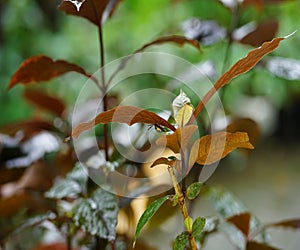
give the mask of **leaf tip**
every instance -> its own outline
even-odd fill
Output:
[[[289,35],[282,37],[285,39],[286,39],[294,35],[297,31],[296,29],[295,32],[294,30],[291,34],[287,34]]]

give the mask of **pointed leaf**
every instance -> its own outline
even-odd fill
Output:
[[[163,204],[163,203],[169,199],[170,199],[170,197],[169,195],[160,198],[151,203],[148,207],[144,212],[140,218],[138,222],[137,227],[135,233],[133,245],[134,248],[135,242],[136,242],[141,230],[145,225],[157,211]]]
[[[179,127],[182,127],[188,123],[193,113],[193,109],[194,110],[192,106],[188,104],[186,104],[180,109],[175,117],[175,120]]]
[[[156,143],[159,145],[169,147],[173,152],[178,153],[179,153],[181,149],[185,150],[187,146],[190,141],[191,136],[192,136],[198,127],[195,125],[188,125],[190,126],[181,127],[176,130],[175,133],[168,135],[164,135],[157,139]]]
[[[186,194],[188,199],[192,200],[196,198],[200,193],[201,189],[203,185],[204,184],[200,182],[196,182],[192,184],[187,188]]]
[[[282,221],[275,223],[268,224],[267,227],[280,227],[296,229],[300,229],[300,219],[291,219],[293,220],[288,220]]]
[[[189,239],[189,235],[188,232],[184,231],[186,232],[182,232],[180,235],[179,234],[176,238],[173,245],[173,250],[184,250]]]
[[[35,90],[26,89],[24,93],[24,97],[30,102],[37,106],[53,113],[61,117],[65,109],[65,106],[63,102],[59,99],[55,97],[49,95],[43,92]]]
[[[193,166],[195,162],[196,162],[202,165],[211,164],[227,156],[231,152],[236,149],[239,148],[254,149],[253,145],[249,141],[247,133],[243,132],[230,133],[228,132],[218,132],[218,133],[211,135],[204,136],[197,140],[192,147],[190,155],[189,164],[189,170]]]
[[[192,117],[189,123],[193,123],[198,116],[211,98],[218,90],[230,82],[234,78],[248,71],[254,67],[264,56],[270,53],[276,49],[279,45],[281,41],[288,37],[282,38],[275,38],[269,42],[265,42],[262,46],[252,50],[247,54],[247,56],[241,59],[237,62],[217,80],[213,87],[209,90],[196,107]]]
[[[192,228],[192,233],[193,237],[196,237],[200,235],[204,229],[206,224],[206,219],[203,217],[198,217],[194,222]]]
[[[75,224],[83,230],[90,233],[92,235],[96,235],[102,238],[106,239],[110,241],[114,240],[116,236],[116,230],[118,211],[118,204],[116,196],[112,193],[108,192],[101,188],[98,188],[94,193],[91,198],[80,200],[73,210],[73,217]]]
[[[131,125],[136,123],[155,124],[168,128],[174,131],[176,130],[174,126],[156,114],[152,112],[133,106],[120,106],[115,108],[101,113],[97,115],[94,119],[89,122],[82,123],[73,129],[71,136],[76,138],[84,131],[88,130],[98,124],[105,124],[113,122],[124,123]]]
[[[155,166],[163,164],[163,165],[172,166],[173,166],[174,162],[175,164],[176,159],[177,158],[173,159],[162,157],[154,161],[150,167],[151,168],[155,167]]]
[[[47,81],[53,78],[72,71],[79,73],[85,76],[90,77],[90,75],[84,71],[84,69],[76,65],[63,60],[57,60],[55,61],[52,59],[43,55],[37,56],[29,58],[23,62],[19,68],[14,74],[10,81],[9,86],[8,84],[8,89],[10,89],[14,86],[19,83],[25,84],[29,84],[38,82],[43,81]]]
[[[280,250],[280,249],[272,247],[262,243],[255,242],[251,241],[253,242],[247,242],[246,249],[247,250]]]
[[[73,15],[85,18],[86,19],[98,26],[102,24],[102,17],[104,10],[105,12],[106,7],[109,2],[109,0],[62,0],[61,4],[57,8],[62,11],[69,15]]]
[[[245,236],[247,238],[249,234],[250,224],[251,214],[247,212],[239,214],[238,214],[231,217],[227,219],[227,221],[235,225]]]

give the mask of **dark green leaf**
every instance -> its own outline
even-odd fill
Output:
[[[274,248],[265,244],[254,242],[247,242],[246,250],[279,250],[278,248]]]
[[[91,198],[85,199],[80,200],[73,210],[73,217],[75,224],[83,230],[90,233],[92,235],[96,235],[102,238],[107,239],[110,241],[115,239],[116,234],[116,230],[118,211],[118,203],[115,195],[106,191],[101,188],[96,190]]]
[[[133,248],[135,244],[141,230],[145,225],[157,211],[163,204],[166,201],[171,197],[169,195],[160,198],[151,203],[148,207],[144,212],[140,218],[138,222],[134,238],[133,246]]]
[[[88,177],[83,168],[80,164],[77,164],[73,169],[66,177],[66,178],[61,180],[54,185],[45,195],[48,198],[56,199],[69,198],[76,198],[81,194],[86,192],[86,184]]]
[[[184,250],[186,245],[188,241],[188,236],[189,238],[188,232],[184,231],[186,232],[182,232],[180,235],[179,234],[176,238],[174,242],[173,249],[176,250]]]
[[[192,184],[187,188],[187,192],[186,194],[188,199],[192,200],[196,198],[199,194],[203,185],[203,183],[199,182],[197,182]]]
[[[192,228],[192,234],[194,237],[199,236],[202,232],[206,224],[206,219],[203,217],[198,217],[194,222]]]

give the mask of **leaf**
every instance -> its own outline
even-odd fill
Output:
[[[50,244],[46,244],[40,245],[36,247],[33,249],[31,250],[68,250],[68,246],[64,243],[52,243]],[[79,249],[72,246],[72,250],[77,250]]]
[[[188,104],[186,104],[180,109],[175,117],[175,120],[179,127],[182,127],[188,123],[193,113],[193,109],[194,110],[192,106]]]
[[[290,219],[292,220],[287,220],[274,223],[272,223],[265,226],[267,227],[282,227],[287,228],[298,229],[299,231],[300,227],[300,219]]]
[[[24,93],[24,96],[28,101],[41,108],[51,112],[61,117],[65,109],[65,105],[64,105],[63,101],[55,97],[49,95],[40,91],[26,89]]]
[[[177,129],[176,129],[175,133],[167,135],[164,135],[157,139],[156,143],[159,145],[169,147],[173,152],[178,153],[179,153],[181,149],[184,150],[186,149],[191,137],[194,133],[198,127],[195,125],[188,125],[190,126],[181,127]]]
[[[246,250],[279,250],[278,248],[274,248],[265,244],[259,243],[253,241],[249,241],[248,243],[247,241]]]
[[[85,76],[90,77],[90,75],[84,71],[84,69],[76,65],[63,60],[57,60],[55,61],[52,59],[43,55],[37,56],[29,58],[23,62],[19,68],[12,77],[8,86],[8,89],[10,89],[19,83],[25,84],[29,84],[38,82],[43,81],[47,81],[53,78],[72,71],[79,73]]]
[[[202,165],[206,165],[211,164],[227,156],[231,152],[236,149],[239,148],[253,149],[253,147],[249,140],[247,133],[243,132],[230,133],[228,132],[219,132],[212,135],[207,135],[202,137],[195,142],[192,147],[191,150],[189,162],[189,170],[193,166],[195,162]]]
[[[200,193],[201,189],[203,185],[204,184],[200,182],[196,182],[192,184],[187,188],[186,194],[188,199],[192,200],[196,198]]]
[[[78,204],[74,206],[73,213],[73,217],[75,224],[83,230],[91,234],[92,235],[96,235],[104,239],[111,241],[115,239],[116,235],[116,230],[118,211],[118,202],[116,197],[113,193],[108,192],[101,188],[98,188],[93,194],[91,198],[79,200]]]
[[[76,198],[81,194],[87,193],[86,192],[86,184],[88,179],[88,175],[87,174],[83,169],[83,167],[78,164],[73,169],[66,177],[66,178],[57,182],[49,191],[44,194],[48,198],[54,199],[71,198]]]
[[[201,217],[200,217],[196,219],[194,223],[195,224],[192,235],[196,238],[196,240],[200,242],[201,245],[204,245],[205,239],[211,234],[217,231],[219,226],[220,221],[218,217],[209,217],[205,219],[205,223],[204,228],[203,228],[201,233],[199,235],[198,233],[200,230],[202,226],[202,222]],[[197,224],[196,222],[197,220]]]
[[[161,164],[169,166],[173,166],[174,162],[175,164],[176,158],[174,159],[170,158],[172,159],[168,158],[162,157],[154,161],[150,167],[151,168],[152,168],[158,165],[162,165]]]
[[[106,124],[112,122],[125,123],[129,125],[136,124],[134,123],[156,124],[160,126],[166,127],[174,131],[176,130],[174,126],[156,114],[152,112],[133,106],[119,106],[115,108],[98,114],[92,121],[81,123],[76,127],[72,131],[71,136],[76,138],[84,131],[88,130],[98,124]]]
[[[157,211],[169,198],[170,200],[170,196],[168,195],[158,199],[151,203],[148,207],[144,212],[140,218],[137,225],[134,237],[133,245],[133,249],[134,247],[141,230],[145,225]]]
[[[188,216],[184,221],[184,224],[188,232],[192,231],[193,222],[192,218]]]
[[[241,59],[237,62],[217,80],[213,87],[208,91],[199,103],[195,109],[190,121],[189,120],[189,124],[193,123],[198,116],[211,98],[218,90],[230,82],[234,78],[248,71],[254,67],[264,56],[270,53],[274,50],[279,46],[280,42],[289,36],[282,38],[275,38],[269,42],[265,42],[262,46],[252,50],[247,54],[247,56]]]
[[[247,212],[239,214],[238,214],[231,217],[226,220],[231,223],[237,227],[245,236],[247,238],[249,234],[250,224],[251,214]]]
[[[204,229],[206,224],[206,219],[203,217],[198,217],[194,222],[192,228],[192,233],[193,237],[196,237],[200,235]]]
[[[187,243],[189,239],[189,235],[188,232],[185,231],[183,232],[179,235],[176,238],[173,245],[173,250],[184,250]]]
[[[267,70],[276,76],[284,79],[291,80],[299,80],[300,78],[300,60],[298,60],[290,58],[276,57],[272,57],[267,61],[265,67],[266,65]]]
[[[263,43],[269,41],[274,38],[278,29],[279,25],[278,21],[274,20],[267,20],[258,24],[257,27],[242,38],[241,38],[239,42],[245,44],[252,45],[250,46],[256,47],[260,46]]]

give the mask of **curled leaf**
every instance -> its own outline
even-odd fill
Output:
[[[169,166],[173,166],[174,162],[175,164],[176,159],[177,158],[173,159],[162,157],[154,161],[150,167],[152,168],[158,165],[162,165],[161,164]]]
[[[72,131],[71,136],[76,138],[84,131],[88,130],[98,124],[105,124],[113,122],[124,123],[129,124],[127,125],[132,125],[136,123],[155,124],[160,126],[169,128],[170,130],[175,131],[175,127],[165,120],[156,114],[147,110],[133,106],[120,106],[113,109],[103,112],[99,114],[92,120],[88,122],[81,123],[76,127]]]
[[[19,83],[25,84],[29,84],[38,82],[43,81],[47,81],[53,78],[72,71],[79,73],[85,76],[90,77],[89,73],[86,73],[84,69],[76,65],[63,60],[57,60],[55,61],[47,56],[41,55],[42,56],[37,56],[29,58],[23,62],[19,68],[12,77],[8,86],[8,89],[10,89]]]
[[[196,162],[202,165],[206,165],[211,164],[227,156],[231,152],[236,149],[239,148],[253,149],[253,145],[249,141],[247,133],[243,132],[230,133],[228,132],[219,132],[212,135],[207,135],[202,137],[195,142],[192,147],[191,150],[189,162],[189,170],[193,166],[195,162]]]

